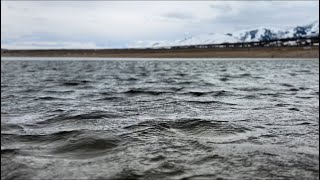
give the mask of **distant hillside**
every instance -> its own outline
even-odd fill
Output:
[[[1,49],[1,53],[9,50],[2,48]]]
[[[302,37],[313,36],[319,36],[319,20],[314,22],[306,25],[298,26],[292,28],[284,29],[265,27],[261,27],[252,29],[236,31],[237,32],[223,34],[213,33],[203,35],[199,35],[187,38],[181,40],[171,41],[148,42],[141,41],[136,43],[131,47],[140,48],[148,48],[146,47],[154,48],[176,46],[198,45],[207,44],[232,43],[241,42],[263,41],[270,40],[286,38]]]

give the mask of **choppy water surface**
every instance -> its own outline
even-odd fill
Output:
[[[143,60],[131,61],[97,61],[93,60],[79,61],[48,60],[28,61],[1,60],[1,179],[188,179],[255,179],[259,178],[298,179],[319,179],[319,60],[216,60],[152,61]]]

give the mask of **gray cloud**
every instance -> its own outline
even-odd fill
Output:
[[[249,28],[265,26],[269,26],[282,28],[287,27],[298,25],[302,25],[310,23],[318,19],[319,15],[319,7],[316,3],[310,2],[308,3],[300,1],[301,2],[282,2],[278,1],[274,2],[267,2],[257,2],[249,4],[241,3],[240,1],[241,8],[238,8],[237,11],[229,12],[231,11],[232,8],[228,8],[230,11],[220,14],[216,17],[210,19],[207,23],[211,23],[217,27],[228,27],[225,29],[235,30],[243,28]],[[224,6],[217,6],[223,9]]]
[[[226,4],[211,4],[210,7],[211,8],[214,10],[223,12],[227,12],[232,10],[232,7],[230,5]]]
[[[193,19],[194,17],[191,13],[183,12],[170,12],[165,14],[162,16],[168,18],[173,19],[184,20]]]

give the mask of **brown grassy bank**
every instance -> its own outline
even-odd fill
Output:
[[[305,48],[307,47],[278,47],[260,48],[262,47],[256,48],[222,48],[200,49],[115,49],[87,50],[11,50],[0,54],[3,57],[109,57],[148,58],[319,58],[319,47]]]

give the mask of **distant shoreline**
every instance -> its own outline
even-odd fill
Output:
[[[93,50],[95,49],[71,50],[26,50],[9,50],[1,53],[1,57],[85,57],[118,58],[319,58],[319,46],[314,47],[265,47],[243,48],[212,48],[202,49],[198,48],[192,49],[101,49]]]

